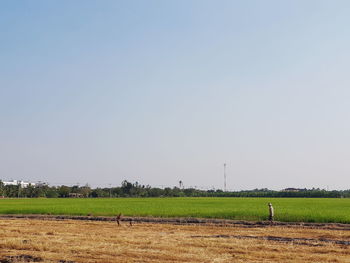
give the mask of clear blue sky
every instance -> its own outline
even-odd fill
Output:
[[[350,74],[350,1],[279,1],[189,1],[63,1],[0,1],[0,179],[23,179],[33,181],[46,181],[52,184],[89,184],[93,186],[119,185],[122,180],[137,181],[143,184],[174,186],[182,179],[185,186],[212,187],[223,188],[223,162],[227,163],[227,188],[233,190],[259,188],[312,187],[335,189],[350,189]]]

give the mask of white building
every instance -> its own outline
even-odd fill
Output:
[[[5,186],[8,185],[19,185],[23,188],[25,188],[29,186],[30,185],[35,186],[35,183],[26,182],[21,180],[14,180],[10,181],[3,181],[3,183]]]

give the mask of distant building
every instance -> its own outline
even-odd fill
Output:
[[[304,191],[307,189],[293,188],[286,188],[281,191],[286,192],[299,192]]]
[[[41,187],[48,186],[48,183],[40,181],[38,181],[38,182],[33,184],[32,182],[31,185],[35,185],[37,187]]]
[[[83,198],[84,197],[83,194],[77,193],[69,193],[69,197],[72,198]]]
[[[5,186],[10,185],[19,185],[23,188],[25,188],[29,186],[29,185],[34,186],[35,186],[35,183],[27,182],[20,180],[13,180],[11,181],[3,181],[3,183]]]

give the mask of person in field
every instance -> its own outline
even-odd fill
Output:
[[[120,225],[120,221],[122,216],[121,212],[120,214],[116,216],[116,220],[119,227]]]
[[[272,222],[274,221],[274,209],[271,203],[268,203],[269,211],[269,221]]]

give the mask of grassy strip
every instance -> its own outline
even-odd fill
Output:
[[[224,219],[245,220],[251,220],[258,221],[267,219],[268,213],[267,203],[272,202],[275,209],[275,219],[278,221],[291,222],[350,223],[350,199],[317,199],[295,198],[143,198],[117,198],[111,199],[107,198],[105,199],[4,199],[0,200],[0,214],[42,214],[65,215],[97,215],[111,216],[121,213],[128,216],[183,217],[218,218]]]

